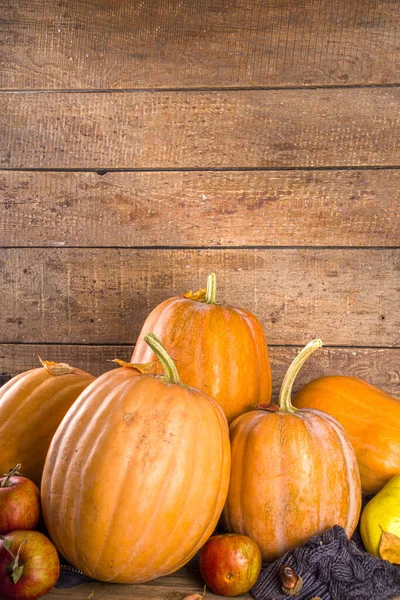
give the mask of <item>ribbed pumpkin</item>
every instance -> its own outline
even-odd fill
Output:
[[[22,373],[13,378],[0,388],[0,473],[6,473],[18,463],[21,463],[21,473],[26,477],[33,480],[39,487],[46,455],[52,438],[59,424],[69,408],[79,395],[95,378],[91,375],[81,370],[62,363],[56,363],[49,361],[42,361],[42,366]]]
[[[363,492],[368,495],[377,493],[393,477],[400,474],[400,401],[360,378],[348,376],[325,376],[311,381],[298,391],[293,400],[293,404],[299,408],[313,408],[325,411],[337,419],[345,429],[355,450],[359,465]]]
[[[44,518],[50,536],[60,553],[75,566],[91,577],[104,581],[123,583],[140,583],[171,573],[183,566],[209,538],[217,523],[225,501],[229,482],[230,450],[228,427],[224,413],[215,401],[200,391],[182,384],[173,363],[157,339],[150,335],[145,337],[164,365],[165,377],[142,373],[133,368],[123,367],[105,373],[89,386],[67,414],[53,439],[45,464],[41,495]]]
[[[229,422],[245,411],[253,409],[258,402],[269,402],[271,398],[272,378],[267,345],[263,328],[258,320],[253,314],[246,310],[216,303],[216,278],[214,273],[208,277],[207,288],[168,299],[155,308],[146,319],[138,339],[131,359],[133,363],[151,362],[155,356],[143,339],[148,332],[154,332],[161,340],[176,364],[182,380],[187,384],[200,389],[215,399],[222,407]]]
[[[322,412],[310,409],[298,410],[291,405],[290,396],[294,378],[306,358],[317,348],[321,346],[320,340],[314,340],[303,349],[290,366],[284,379],[279,398],[279,406],[275,405],[249,412],[237,418],[230,426],[232,461],[229,491],[223,513],[223,522],[228,531],[248,535],[259,544],[264,561],[272,561],[283,555],[286,551],[303,544],[314,535],[327,529],[336,524],[342,526],[350,537],[357,525],[361,506],[361,489],[359,472],[354,451],[343,428],[330,416]]]

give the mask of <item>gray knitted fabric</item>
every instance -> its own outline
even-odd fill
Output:
[[[280,586],[279,571],[281,564],[288,564],[303,580],[303,585],[296,599],[301,600],[310,600],[316,596],[324,600],[390,600],[400,593],[400,567],[380,559],[361,549],[362,544],[357,536],[349,541],[343,527],[335,526],[322,534],[313,537],[308,543],[289,552],[280,559],[270,564],[264,564],[257,582],[250,592],[255,600],[287,600],[288,596],[283,593]]]

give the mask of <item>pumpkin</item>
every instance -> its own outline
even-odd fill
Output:
[[[41,494],[43,515],[50,537],[61,554],[73,565],[89,576],[102,581],[122,583],[141,583],[171,573],[183,566],[209,538],[217,523],[225,501],[229,482],[230,450],[228,427],[225,414],[214,400],[197,389],[181,384],[176,367],[157,338],[150,335],[146,339],[164,366],[165,375],[161,376],[125,366],[103,374],[86,389],[67,414],[53,439],[45,464]]]
[[[79,395],[95,378],[88,373],[63,363],[56,363],[49,361],[42,361],[42,367],[32,369],[17,375],[0,388],[0,473],[6,473],[18,463],[22,464],[21,469],[22,474],[40,486],[43,467],[50,442],[59,424],[69,408]]]
[[[377,493],[394,476],[400,474],[400,402],[388,394],[360,378],[348,376],[324,376],[311,381],[298,391],[293,400],[294,405],[299,408],[313,408],[325,411],[337,419],[345,429],[355,450],[359,466],[363,492],[368,495]]]
[[[354,451],[344,430],[334,418],[320,411],[312,409],[297,409],[292,406],[290,396],[294,379],[302,364],[313,351],[321,346],[320,340],[314,340],[303,349],[290,366],[282,384],[278,405],[271,404],[239,416],[230,426],[232,458],[230,484],[227,499],[222,516],[223,523],[228,531],[248,535],[259,544],[264,561],[271,562],[295,547],[303,544],[313,536],[326,530],[336,524],[344,528],[348,536],[352,534],[357,524],[361,508],[361,488],[358,467]]]
[[[216,303],[216,275],[212,274],[208,277],[207,288],[165,300],[152,311],[145,321],[137,342],[131,359],[133,363],[151,362],[155,357],[151,350],[144,340],[146,333],[153,332],[159,337],[176,364],[182,379],[185,383],[200,389],[215,399],[222,407],[229,422],[244,412],[253,409],[258,402],[269,402],[271,398],[272,378],[267,345],[262,325],[254,315],[246,310]]]

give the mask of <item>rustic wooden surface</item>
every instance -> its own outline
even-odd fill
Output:
[[[380,169],[346,170],[223,171],[109,172],[103,175],[92,172],[0,171],[1,209],[3,216],[0,220],[0,245],[7,247],[47,246],[52,247],[147,247],[183,247],[316,246],[376,246],[397,247],[400,239],[400,214],[399,207],[400,171],[396,169]]]
[[[2,298],[8,308],[0,317],[0,329],[5,331],[9,342],[97,343],[134,343],[146,316],[157,304],[171,296],[204,287],[211,264],[217,273],[217,301],[244,306],[258,316],[264,326],[268,340],[273,344],[294,345],[319,337],[328,345],[384,346],[390,347],[399,345],[397,282],[400,260],[400,249],[277,249],[267,248],[245,249],[148,249],[7,248],[2,251],[2,267],[0,271]]]
[[[400,4],[392,0],[310,0],[306,2],[238,0],[231,2],[224,0],[162,0],[158,1],[106,0],[2,0],[2,14],[0,36],[3,41],[0,84],[3,89],[77,89],[203,87],[216,87],[377,84],[399,82],[399,42]]]
[[[217,272],[219,300],[251,309],[264,324],[270,348],[275,398],[287,366],[302,345],[319,336],[326,346],[312,357],[299,376],[296,387],[317,376],[334,373],[358,375],[400,398],[399,253],[400,3],[389,0],[309,0],[299,3],[282,0],[184,0],[0,0],[2,15],[0,22],[0,382],[37,364],[37,354],[50,360],[64,359],[97,375],[111,367],[111,357],[129,358],[144,317],[161,299],[203,286],[208,272]],[[186,593],[203,590],[198,574],[190,566],[173,576],[140,587],[88,584],[69,590],[52,590],[48,600],[127,598],[180,600]]]
[[[170,576],[158,578],[146,584],[126,585],[117,584],[87,583],[68,589],[54,589],[48,594],[44,596],[48,600],[130,600],[182,600],[187,595],[195,593],[202,595],[204,591],[204,583],[199,574],[196,557],[189,564]],[[205,600],[218,600],[222,596],[212,593],[207,587]],[[239,600],[251,600],[250,592],[235,597]]]
[[[11,168],[173,169],[327,167],[392,166],[400,163],[400,148],[398,142],[400,135],[400,88],[388,86],[379,88],[209,91],[136,92],[82,93],[43,92],[26,94],[4,93],[0,96],[0,126],[3,136],[0,152],[0,167]],[[22,127],[25,135],[19,135]]]

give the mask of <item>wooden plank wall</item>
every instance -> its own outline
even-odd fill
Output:
[[[207,274],[217,272],[219,301],[249,308],[262,320],[270,344],[275,394],[289,363],[300,347],[314,337],[321,337],[326,347],[309,361],[296,386],[320,374],[343,373],[359,375],[392,394],[400,394],[399,278],[400,3],[392,0],[233,0],[1,0],[0,43],[0,280],[1,284],[0,341],[0,370],[3,379],[37,365],[37,354],[50,360],[65,360],[97,374],[112,367],[107,361],[115,356],[128,360],[145,315],[166,297],[204,286]]]

